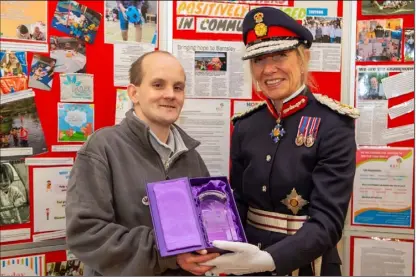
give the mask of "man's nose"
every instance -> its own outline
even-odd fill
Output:
[[[166,98],[174,98],[175,96],[174,89],[172,88],[168,88],[164,91],[164,95],[162,95]]]

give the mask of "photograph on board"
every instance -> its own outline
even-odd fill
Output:
[[[27,52],[15,51],[0,51],[0,94],[8,94],[28,89],[28,75],[27,56]]]
[[[404,42],[404,60],[407,61],[414,61],[415,49],[415,35],[414,28],[407,28],[409,29],[405,29]]]
[[[100,23],[102,16],[100,13],[93,10],[75,1],[57,1],[56,9],[52,21],[52,27],[58,29],[58,30],[88,43],[93,43],[95,39]]]
[[[30,215],[30,210],[28,198],[28,170],[26,165],[24,159],[12,159],[2,158],[0,165],[1,168],[0,173],[0,226],[14,224],[21,224],[29,221]]]
[[[357,24],[357,38],[356,61],[370,61],[377,62],[381,61],[385,62],[389,61],[393,62],[397,62],[401,61],[402,22],[402,19],[398,18],[394,19],[378,19],[358,21]]]
[[[94,104],[82,104],[62,103],[58,103],[58,142],[83,142],[87,141],[88,137],[94,132]]]
[[[372,72],[370,73],[367,72],[363,73],[358,73],[357,88],[357,96],[358,100],[387,100],[386,96],[383,90],[383,86],[381,80],[388,77],[388,72]]]
[[[86,73],[86,51],[85,42],[72,37],[64,37],[50,36],[50,57],[56,59],[55,72],[64,73]]]
[[[415,1],[394,1],[372,0],[362,0],[362,15],[389,15],[410,14],[414,14],[415,6]]]
[[[53,76],[56,64],[56,59],[45,56],[34,54],[32,61],[31,68],[29,80],[29,87],[36,88],[43,90],[50,91],[52,87],[53,80]]]
[[[84,264],[78,260],[67,260],[69,261],[55,262],[47,263],[47,276],[83,276],[84,266]]]
[[[47,34],[47,28],[46,24],[47,20],[47,1],[26,1],[22,6],[20,1],[1,1],[0,7],[1,13],[1,18],[0,31],[2,39],[11,39],[46,42]]]
[[[104,1],[105,18],[104,22],[105,32],[105,43],[113,44],[119,42],[151,43],[157,47],[158,3],[158,1],[142,0],[131,0],[129,1]]]
[[[226,72],[227,70],[227,52],[211,52],[195,51],[195,70],[198,71],[221,71]]]
[[[36,104],[34,100],[34,94],[26,91],[22,92],[23,98],[15,100],[7,101],[6,96],[2,97],[2,102],[0,106],[0,148],[9,148],[7,149],[15,148],[16,152],[19,153],[19,148],[30,148],[30,155],[34,155],[46,152],[47,149],[43,129],[38,116]]]
[[[302,25],[306,27],[310,31],[313,36],[313,42],[320,43],[341,43],[342,31],[342,18],[332,17],[307,17],[303,20]]]

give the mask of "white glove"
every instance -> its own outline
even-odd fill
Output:
[[[217,248],[230,251],[234,253],[227,253],[209,261],[203,263],[200,265],[214,266],[214,268],[204,274],[207,275],[215,275],[217,276],[222,273],[238,275],[270,271],[275,271],[275,264],[273,259],[268,252],[260,250],[257,246],[247,243],[224,241],[213,241],[213,245]]]

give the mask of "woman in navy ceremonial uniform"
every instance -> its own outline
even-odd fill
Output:
[[[232,118],[234,126],[231,150],[232,169],[230,177],[241,219],[245,225],[245,231],[249,243],[214,241],[217,248],[233,251],[205,263],[214,267],[210,273],[215,274],[223,273],[239,275],[256,273],[274,275],[341,275],[340,262],[337,245],[341,238],[354,180],[356,147],[354,121],[360,115],[356,109],[322,95],[310,93],[308,76],[309,51],[313,38],[308,30],[280,10],[268,6],[250,10],[243,22],[243,38],[247,49],[243,59],[250,61],[252,75],[260,94],[265,101],[244,114]]]

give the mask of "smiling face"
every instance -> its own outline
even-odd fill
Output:
[[[180,113],[184,103],[185,79],[185,74],[183,68],[175,57],[162,53],[154,53],[145,57],[141,65],[144,73],[142,80],[139,85],[130,84],[128,88],[129,95],[135,106],[135,111],[138,117],[150,126],[164,127],[168,127],[178,119]]]
[[[263,94],[272,100],[282,100],[288,97],[298,89],[303,83],[303,79],[306,69],[305,63],[306,65],[309,60],[309,51],[301,49],[299,50],[291,50],[278,52],[257,57],[251,60],[251,67],[253,78],[258,84]],[[303,59],[300,56],[296,51],[305,51]]]

